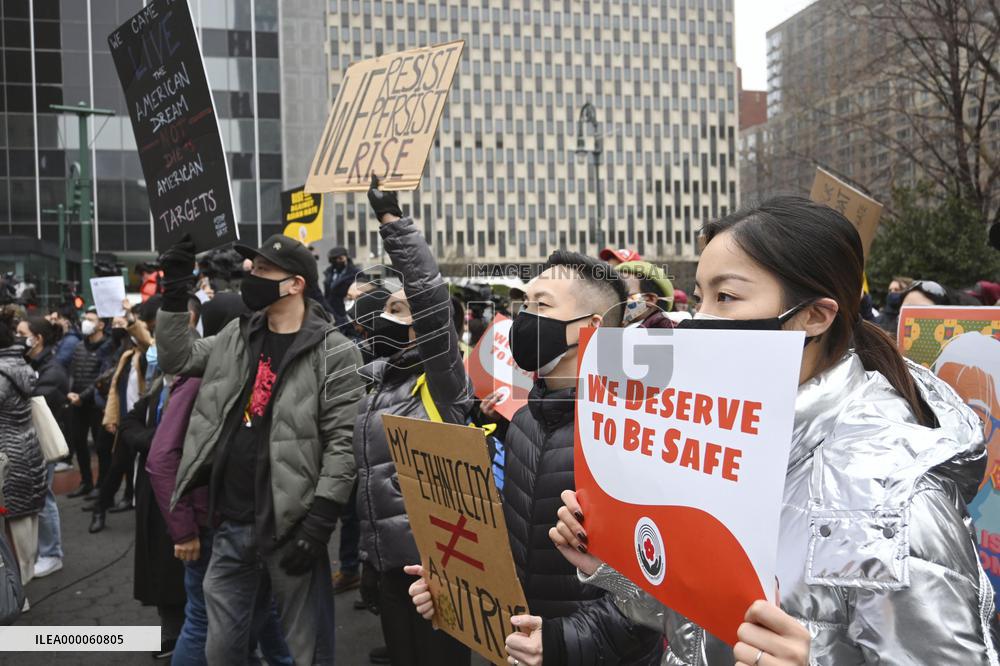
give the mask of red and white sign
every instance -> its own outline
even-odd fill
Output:
[[[500,399],[496,405],[496,410],[507,420],[511,420],[515,412],[527,403],[529,393],[534,383],[534,374],[515,365],[509,345],[510,333],[513,320],[497,314],[467,359],[467,371],[472,379],[475,395],[481,400],[494,391],[501,391]]]
[[[586,520],[590,551],[669,607],[732,645],[748,606],[756,599],[773,600],[780,515],[792,430],[804,334],[800,332],[598,328],[582,330],[576,417],[575,482]]]

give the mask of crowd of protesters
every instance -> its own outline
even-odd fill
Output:
[[[111,320],[65,310],[45,316],[4,306],[0,314],[0,463],[6,536],[22,586],[63,567],[59,512],[52,489],[55,470],[68,462],[44,459],[32,422],[32,397],[41,397],[60,424],[81,481],[68,497],[84,497],[94,535],[131,510],[136,531],[134,597],[160,613],[162,645],[156,656],[180,664],[243,664],[256,657],[272,664],[333,664],[335,594],[361,587],[360,606],[378,614],[385,644],[367,656],[372,663],[469,665],[470,649],[431,625],[435,612],[381,420],[384,414],[491,427],[491,454],[504,450],[498,481],[515,568],[531,613],[514,617],[505,644],[510,664],[739,664],[764,666],[877,663],[996,664],[994,598],[977,556],[966,505],[982,478],[985,454],[979,422],[941,379],[904,361],[891,339],[903,304],[994,305],[1000,286],[985,281],[964,292],[927,280],[895,277],[880,311],[863,291],[863,250],[856,230],[840,213],[796,197],[776,197],[708,224],[691,300],[662,269],[628,249],[605,248],[597,258],[557,249],[534,279],[488,308],[482,293],[468,309],[453,296],[426,241],[393,192],[382,191],[374,177],[368,196],[392,270],[361,270],[342,246],[331,249],[322,274],[312,249],[285,235],[197,257],[190,238],[176,243],[153,264],[140,266],[142,301]],[[587,550],[586,517],[575,496],[573,451],[578,336],[585,327],[802,330],[806,335],[779,542],[780,606],[760,601],[749,607],[733,647],[661,604]],[[463,361],[498,311],[512,316],[511,353],[516,364],[536,377],[528,404],[507,421],[495,410],[497,395],[477,399]],[[819,549],[809,510],[818,506],[846,527]],[[339,523],[339,570],[332,569],[327,544]],[[887,528],[886,510],[907,524]]]

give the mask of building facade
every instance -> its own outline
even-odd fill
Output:
[[[559,246],[593,254],[602,236],[606,245],[634,248],[647,257],[667,261],[695,257],[697,232],[704,221],[729,211],[738,200],[736,67],[734,58],[732,0],[675,0],[577,3],[567,0],[539,4],[528,0],[376,3],[353,0],[328,0],[330,99],[335,98],[343,72],[353,60],[464,38],[465,50],[419,190],[403,196],[442,262],[455,267],[477,262],[516,263],[540,261]],[[334,239],[360,258],[379,255],[377,226],[362,195],[327,195],[326,204]],[[593,155],[576,155],[580,108],[588,102],[595,107],[603,144],[600,166],[595,168]],[[595,149],[589,128],[583,141],[586,151]],[[597,181],[602,189],[603,206],[598,210]]]

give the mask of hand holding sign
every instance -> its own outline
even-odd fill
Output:
[[[519,615],[511,618],[511,623],[519,630],[507,636],[505,646],[509,655],[508,662],[515,665],[532,666],[541,666],[543,662],[542,647],[542,617],[529,615]]]
[[[759,599],[753,603],[747,611],[744,622],[738,630],[739,641],[734,648],[734,655],[737,660],[736,666],[807,666],[809,662],[810,646],[810,635],[809,630],[777,606]]]

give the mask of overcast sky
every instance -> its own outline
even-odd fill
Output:
[[[742,68],[743,89],[766,90],[766,32],[810,4],[814,0],[735,0],[735,22],[736,56],[737,65]]]

